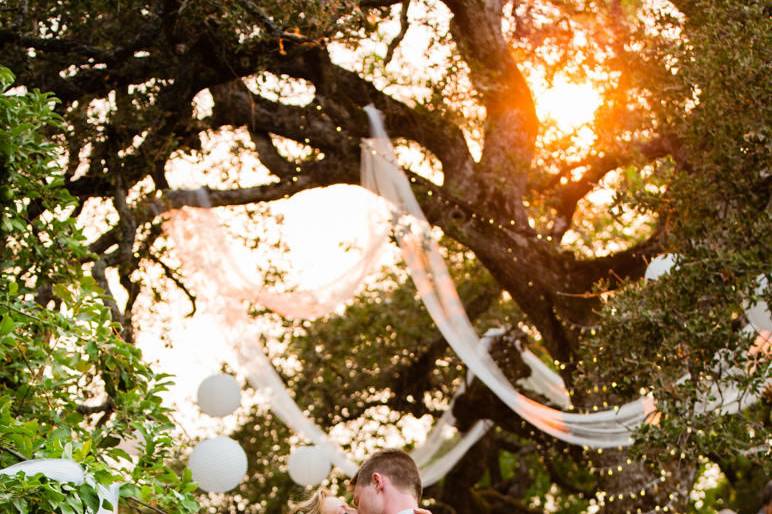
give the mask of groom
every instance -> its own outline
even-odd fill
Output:
[[[408,454],[400,450],[384,450],[376,453],[364,462],[352,479],[350,485],[353,490],[353,502],[359,514],[432,514],[428,511],[417,507],[422,495],[422,485],[418,469],[415,463]]]

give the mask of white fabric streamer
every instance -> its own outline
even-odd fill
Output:
[[[281,378],[261,349],[257,349],[252,345],[241,345],[237,351],[239,364],[247,373],[246,377],[268,402],[272,410],[284,423],[306,439],[323,449],[328,458],[348,476],[354,476],[359,466],[348,458],[341,448],[331,440],[329,436],[300,409],[289,393]],[[425,444],[415,449],[411,455],[418,465],[424,487],[428,487],[443,477],[490,428],[490,423],[486,421],[479,421],[456,442],[451,449],[435,460],[431,460],[456,431],[453,427],[455,423],[452,413],[453,402],[448,408],[427,437]],[[463,392],[463,385],[453,399]],[[245,355],[246,351],[252,357],[251,361]]]
[[[390,201],[401,226],[396,235],[412,278],[427,309],[446,340],[466,366],[515,412],[541,430],[566,442],[596,448],[627,446],[633,443],[632,433],[655,413],[654,397],[646,396],[610,410],[584,414],[568,413],[541,404],[517,392],[487,352],[479,351],[479,339],[465,312],[436,243],[430,233],[430,226],[413,194],[408,180],[398,163],[378,111],[371,104],[364,108],[370,120],[372,138],[362,141],[362,185]],[[527,385],[565,409],[571,402],[559,376],[526,350],[519,348],[525,361],[534,369],[526,381]],[[754,400],[753,394],[741,399],[736,392],[729,391],[716,403],[711,403],[713,396],[709,394],[703,408],[729,412],[746,406]]]
[[[488,354],[478,350],[480,340],[466,314],[436,243],[429,233],[430,226],[413,194],[406,176],[396,162],[391,144],[377,110],[372,105],[365,108],[370,120],[372,138],[364,141],[362,148],[362,185],[391,202],[397,214],[402,216],[400,229],[395,232],[412,278],[429,312],[442,334],[459,357],[477,377],[491,389],[502,401],[523,418],[541,430],[566,442],[598,448],[624,446],[632,444],[631,432],[654,411],[653,400],[648,397],[626,404],[618,409],[588,414],[573,414],[560,411],[534,401],[517,392]]]
[[[214,213],[210,209],[186,208],[183,212],[175,211],[165,224],[165,230],[175,245],[193,289],[209,314],[215,316],[223,330],[226,346],[232,349],[236,368],[240,369],[250,383],[268,403],[277,417],[294,431],[322,449],[331,462],[348,476],[353,476],[359,468],[333,440],[300,409],[267,356],[253,328],[254,324],[248,313],[246,301],[261,303],[266,297],[284,313],[292,310],[296,316],[301,310],[304,318],[313,317],[329,306],[333,310],[338,305],[321,303],[290,306],[294,293],[265,293],[251,276],[241,269],[245,266],[236,258],[237,252],[225,235]],[[413,452],[420,469],[423,483],[427,487],[442,478],[487,431],[490,423],[482,421],[478,422],[454,444],[450,450],[438,458],[436,454],[456,433],[451,403],[448,409],[435,425],[424,444]],[[319,295],[301,293],[305,298],[319,299]],[[210,251],[212,247],[218,248],[216,252]]]
[[[374,214],[368,218],[370,228],[360,241],[354,241],[351,247],[360,249],[360,258],[343,273],[327,283],[313,289],[283,292],[270,291],[265,287],[257,273],[258,266],[254,255],[242,246],[233,244],[227,236],[217,215],[212,209],[207,193],[202,189],[190,192],[196,196],[200,208],[185,208],[169,212],[165,225],[167,232],[178,244],[178,250],[181,257],[194,251],[206,254],[196,257],[200,260],[207,260],[207,267],[194,269],[205,270],[212,280],[219,280],[218,291],[229,298],[247,299],[289,318],[313,319],[332,313],[339,306],[352,298],[383,255],[388,241],[389,226],[386,219],[380,219]],[[187,230],[186,224],[195,230]],[[376,203],[380,200],[374,197]]]
[[[558,406],[562,409],[567,409],[571,407],[571,402],[570,397],[563,381],[559,374],[552,370],[540,359],[529,350],[522,348],[520,341],[516,341],[516,345],[521,357],[525,363],[530,368],[531,373],[528,377],[518,380],[518,384],[549,399],[552,403]]]
[[[221,319],[228,346],[234,350],[236,363],[253,386],[265,397],[274,413],[293,430],[324,450],[330,461],[350,477],[358,468],[336,443],[299,408],[251,330],[245,302],[255,302],[288,317],[311,319],[333,312],[338,305],[350,299],[379,258],[388,238],[384,218],[389,215],[397,226],[396,235],[411,276],[431,316],[452,348],[468,368],[468,379],[475,375],[515,412],[541,430],[566,442],[597,448],[624,446],[632,444],[631,433],[655,411],[653,398],[648,396],[611,410],[587,414],[570,413],[548,407],[517,392],[487,352],[490,340],[502,333],[492,329],[480,340],[466,314],[426,220],[404,174],[398,164],[376,109],[367,106],[374,138],[364,140],[362,148],[362,185],[391,203],[391,212],[375,197],[370,214],[371,230],[361,246],[361,257],[352,268],[327,286],[313,290],[285,293],[267,292],[244,263],[249,261],[248,255],[230,244],[212,210],[187,208],[171,212],[164,227],[178,250],[183,265],[194,280],[199,297],[208,299],[208,308]],[[490,428],[490,421],[479,421],[441,456],[436,456],[455,430],[452,403],[437,422],[424,443],[412,452],[426,487],[442,478]],[[517,345],[524,361],[531,369],[531,374],[517,383],[543,396],[562,409],[570,408],[570,399],[560,376],[529,351]],[[719,408],[724,412],[735,412],[754,400],[723,392],[723,400],[719,404],[704,402],[705,411]],[[202,191],[199,206],[209,207],[208,199]],[[464,390],[463,384],[452,401]]]
[[[55,481],[72,483],[79,485],[83,483],[85,479],[85,474],[82,467],[75,461],[68,459],[40,458],[24,461],[2,469],[0,469],[0,474],[11,476],[19,473],[23,473],[28,476],[32,476],[38,474],[42,474],[47,478]]]

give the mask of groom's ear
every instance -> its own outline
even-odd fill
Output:
[[[374,472],[371,477],[371,484],[375,487],[376,491],[383,492],[385,484],[384,476],[378,472]]]

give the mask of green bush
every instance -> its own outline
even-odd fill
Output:
[[[15,76],[6,68],[0,66],[0,208],[2,212],[0,245],[0,469],[29,458],[70,458],[81,464],[97,483],[107,486],[117,481],[127,483],[121,488],[122,501],[149,505],[172,512],[194,512],[199,509],[191,494],[196,489],[187,471],[180,476],[164,463],[171,457],[173,425],[159,395],[170,384],[168,376],[154,373],[142,360],[140,351],[120,338],[120,328],[103,301],[104,293],[81,266],[90,254],[72,215],[77,203],[64,187],[64,173],[58,163],[60,149],[55,140],[63,122],[54,110],[56,99],[45,93],[8,94]],[[94,486],[57,483],[42,477],[0,476],[0,512],[45,512],[78,513],[97,512],[99,504]],[[142,453],[134,460],[117,445],[128,434],[140,434],[145,441]]]

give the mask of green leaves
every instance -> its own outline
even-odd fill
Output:
[[[0,337],[10,333],[13,329],[15,325],[13,318],[5,314],[0,321]]]
[[[715,356],[724,351],[733,356],[731,365],[749,371],[746,355],[756,337],[740,333],[745,323],[743,303],[751,293],[756,275],[770,272],[772,222],[769,211],[768,142],[768,121],[772,115],[768,99],[769,79],[760,71],[767,67],[771,25],[764,2],[697,1],[683,24],[679,23],[682,39],[657,49],[659,60],[679,63],[677,72],[661,83],[657,93],[661,104],[668,107],[659,120],[665,133],[679,134],[680,153],[662,169],[664,180],[658,190],[641,189],[635,170],[624,170],[630,189],[627,199],[634,208],[656,215],[663,228],[662,249],[681,255],[678,269],[652,283],[632,282],[606,304],[598,337],[588,338],[584,360],[598,358],[597,371],[585,366],[587,380],[597,383],[618,382],[614,397],[633,398],[641,387],[653,390],[662,418],[658,426],[642,430],[640,450],[655,459],[672,460],[669,449],[678,448],[678,456],[694,463],[700,455],[710,454],[713,460],[735,461],[745,450],[766,477],[771,472],[769,454],[751,449],[769,447],[769,400],[737,414],[721,416],[716,412],[701,413],[694,410],[697,400],[709,394],[708,384],[720,381],[753,395],[769,375],[769,362],[738,378],[723,377]],[[688,371],[694,379],[678,381]],[[656,21],[663,28],[673,19]]]
[[[0,476],[0,504],[21,512],[94,513],[100,508],[96,485],[108,487],[117,480],[137,483],[139,496],[171,512],[196,512],[189,475],[178,476],[167,464],[173,439],[168,435],[172,425],[158,395],[169,384],[167,375],[156,376],[142,360],[139,350],[118,337],[102,292],[93,278],[85,274],[80,264],[89,253],[81,232],[67,212],[75,202],[64,187],[63,171],[57,166],[58,149],[44,133],[58,129],[60,118],[51,110],[54,103],[49,95],[33,92],[16,96],[0,95],[0,163],[7,168],[1,179],[0,209],[3,244],[0,248],[0,445],[0,468],[17,463],[19,454],[25,458],[70,458],[81,464],[95,483],[77,486],[49,481],[41,477]],[[140,426],[148,449],[137,461],[114,446]],[[6,68],[0,67],[0,85],[5,91],[14,78]],[[29,212],[33,203],[38,211]]]
[[[13,74],[10,69],[0,66],[0,92],[4,93],[13,83],[15,79]]]

